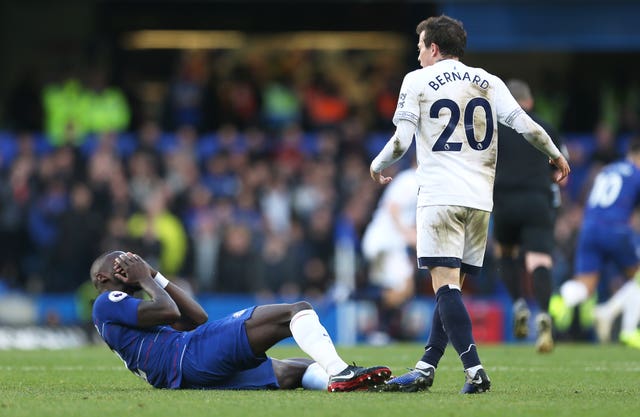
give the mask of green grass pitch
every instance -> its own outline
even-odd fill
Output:
[[[542,355],[536,353],[531,345],[480,345],[479,351],[493,383],[491,393],[467,396],[458,394],[463,382],[462,368],[451,345],[437,370],[434,385],[429,392],[413,393],[371,393],[367,392],[335,393],[312,391],[175,391],[154,389],[127,371],[120,360],[103,345],[71,350],[41,351],[0,351],[0,416],[14,417],[29,416],[115,416],[123,417],[166,416],[180,417],[215,416],[334,416],[338,417],[359,416],[569,416],[619,416],[628,417],[640,415],[640,352],[617,345],[560,344],[552,354]],[[388,365],[397,375],[414,364],[423,349],[419,344],[394,344],[382,347],[364,346],[338,347],[338,351],[345,360],[364,365]],[[275,357],[305,356],[296,346],[276,346],[269,353]]]

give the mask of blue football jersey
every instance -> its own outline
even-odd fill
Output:
[[[122,359],[129,370],[157,388],[179,388],[181,383],[181,363],[187,340],[185,332],[178,331],[169,326],[138,327],[137,309],[139,304],[142,300],[132,297],[123,292],[117,291],[101,293],[94,302],[92,315],[94,324],[99,334],[111,349]]]
[[[630,161],[624,160],[605,166],[596,177],[589,196],[584,212],[584,224],[628,224],[634,209],[638,203],[640,196],[640,170]]]

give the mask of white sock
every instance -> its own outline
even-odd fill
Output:
[[[306,389],[313,390],[327,390],[329,377],[328,373],[316,362],[315,362],[308,366],[302,378],[302,387]]]
[[[421,360],[416,363],[415,368],[418,369],[424,370],[430,367],[431,368],[435,369],[436,368],[432,365]]]
[[[569,280],[562,284],[560,289],[560,293],[567,307],[572,308],[584,301],[588,298],[588,290],[586,286],[581,282],[573,280]]]
[[[483,369],[483,366],[481,365],[476,365],[476,366],[466,369],[465,368],[465,373],[470,376],[469,377],[473,379],[475,376],[478,370]]]
[[[632,279],[622,287],[619,291],[625,290],[626,295],[622,309],[621,332],[632,332],[637,331],[639,320],[640,322],[640,286],[636,280]]]
[[[309,310],[303,310],[295,314],[290,323],[290,329],[294,339],[300,348],[319,364],[329,375],[335,375],[341,372],[348,366],[339,356],[327,331],[320,322],[315,310],[307,309]]]
[[[631,279],[622,286],[605,302],[603,306],[606,310],[607,314],[614,316],[620,313],[625,305],[628,301],[633,295],[638,287],[638,283],[635,279]]]

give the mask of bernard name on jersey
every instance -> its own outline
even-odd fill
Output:
[[[486,90],[489,86],[489,82],[485,79],[483,79],[479,76],[474,74],[473,77],[466,71],[463,73],[453,71],[449,72],[446,71],[439,74],[435,75],[434,80],[429,81],[428,84],[435,92],[442,86],[449,82],[456,81],[467,81],[473,83],[477,85],[481,88]]]

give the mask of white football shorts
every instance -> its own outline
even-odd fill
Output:
[[[417,249],[418,267],[423,269],[436,266],[443,266],[461,268],[463,272],[475,275],[480,272],[482,266],[487,243],[490,212],[461,206],[419,206],[416,213],[417,227]]]
[[[406,249],[396,249],[377,253],[376,257],[372,259],[369,264],[369,279],[371,283],[382,287],[396,289],[403,288],[408,280],[413,279],[413,274],[415,270],[415,265],[411,256],[407,253]]]

